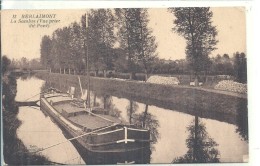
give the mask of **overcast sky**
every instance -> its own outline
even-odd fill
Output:
[[[75,21],[79,22],[81,15],[85,13],[85,10],[12,10],[6,10],[2,12],[2,54],[12,58],[17,58],[26,57],[30,59],[40,57],[40,45],[42,36],[47,35],[51,35],[54,30],[68,25]],[[213,25],[217,26],[218,34],[217,38],[219,41],[217,48],[210,56],[214,56],[217,54],[221,54],[228,53],[231,57],[233,53],[237,51],[242,52],[246,52],[246,10],[242,7],[222,7],[220,8],[210,8],[213,12]],[[171,31],[174,25],[172,24],[174,18],[172,14],[168,12],[166,8],[153,8],[149,10],[150,21],[149,26],[153,29],[153,33],[156,38],[158,45],[157,51],[160,58],[169,59],[173,60],[178,59],[185,58],[185,50],[186,42],[183,37]],[[13,14],[16,14],[19,19],[22,14],[56,14],[56,19],[61,20],[58,24],[51,24],[49,28],[29,28],[28,24],[22,23],[18,24],[10,23]]]

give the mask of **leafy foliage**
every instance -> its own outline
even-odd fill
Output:
[[[186,51],[187,59],[196,75],[199,71],[205,71],[210,68],[210,63],[208,55],[214,50],[216,49],[215,46],[218,42],[216,39],[217,32],[216,27],[212,25],[212,21],[211,21],[213,14],[208,7],[182,7],[178,8],[170,8],[169,11],[174,14],[176,18],[173,22],[175,26],[173,30],[184,37],[187,42]]]
[[[128,66],[128,70],[135,74],[137,65],[141,65],[145,73],[147,73],[157,55],[156,52],[157,45],[155,42],[155,38],[152,34],[152,30],[148,26],[149,21],[147,9],[137,8],[126,8],[122,9],[115,9],[116,14],[117,18],[118,38],[119,39],[120,47],[127,52]]]
[[[243,53],[236,52],[234,55],[234,73],[235,71],[234,76],[235,76],[237,81],[242,83],[246,83],[247,81],[247,60],[245,54]]]
[[[95,67],[100,70],[104,70],[105,69],[110,70],[114,68],[113,59],[114,61],[113,47],[115,43],[116,38],[114,34],[114,30],[115,20],[111,10],[109,9],[99,9],[95,10],[91,10],[89,14],[88,15],[88,44],[92,60]]]
[[[41,61],[42,65],[46,67],[50,67],[52,59],[51,57],[52,41],[50,37],[46,35],[42,38],[40,49],[41,47],[40,51]]]
[[[1,62],[2,70],[2,74],[6,73],[8,69],[10,64],[11,64],[11,60],[4,55],[5,56],[1,57]]]

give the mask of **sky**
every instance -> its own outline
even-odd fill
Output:
[[[40,57],[40,48],[41,38],[45,35],[51,35],[55,29],[67,26],[74,21],[79,22],[81,17],[87,10],[81,10],[75,9],[73,10],[4,10],[1,15],[2,19],[2,54],[11,58],[19,59],[23,57],[30,59]],[[209,56],[214,56],[218,54],[223,55],[225,52],[231,56],[236,52],[246,52],[246,9],[243,7],[214,7],[210,9],[213,11],[213,25],[217,27],[218,33],[217,38],[219,42],[216,47],[218,48]],[[175,60],[185,58],[185,51],[186,41],[180,36],[172,31],[174,15],[169,13],[166,8],[150,8],[148,12],[150,21],[149,26],[152,30],[158,44],[157,50],[159,58]],[[59,23],[51,24],[49,28],[30,28],[27,23],[11,23],[11,19],[14,14],[20,19],[24,14],[56,14],[56,19],[61,21]]]

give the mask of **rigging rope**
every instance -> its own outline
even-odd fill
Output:
[[[104,130],[111,127],[118,125],[120,123],[116,123],[114,124],[103,128],[97,129],[97,130],[86,133],[83,134],[69,139],[65,141],[60,142],[56,144],[46,147],[37,151],[31,153],[37,153],[45,150],[59,145],[65,143],[79,138],[93,133]]]
[[[24,101],[24,102],[27,101],[32,98],[43,93],[45,93],[49,90],[55,90],[55,89],[51,87],[49,88],[45,91],[41,92],[30,97],[25,100]]]
[[[44,93],[46,92],[41,92],[37,94],[28,98],[25,100],[24,101],[24,102],[27,101],[32,98],[43,93]]]

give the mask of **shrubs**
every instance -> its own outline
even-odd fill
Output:
[[[135,76],[135,78],[133,79],[141,81],[146,81],[146,74],[142,73],[136,73]]]
[[[220,81],[214,88],[214,89],[223,90],[235,92],[242,93],[247,93],[247,84],[244,84],[229,80],[222,80],[224,81]]]
[[[180,83],[180,82],[177,77],[167,77],[155,75],[150,77],[149,78],[147,81],[147,82],[156,84],[171,85],[179,85]]]

